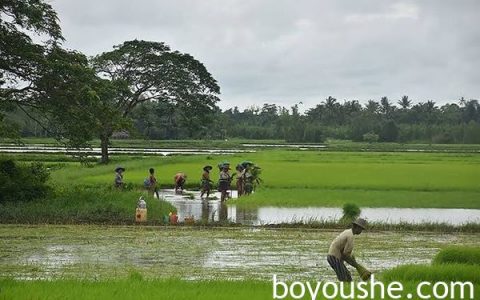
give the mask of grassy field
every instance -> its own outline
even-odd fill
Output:
[[[163,187],[172,187],[174,174],[180,170],[188,175],[187,186],[198,189],[202,166],[209,164],[215,166],[220,162],[227,160],[235,164],[247,159],[255,162],[263,168],[262,178],[264,182],[254,195],[236,201],[239,206],[341,206],[347,202],[352,202],[362,207],[422,207],[457,208],[480,208],[480,189],[475,178],[480,178],[480,155],[472,154],[397,153],[363,153],[265,150],[256,153],[225,156],[217,155],[203,156],[143,157],[117,157],[112,165],[86,168],[74,163],[65,163],[52,172],[52,183],[59,185],[67,185],[71,182],[83,185],[110,185],[113,179],[113,166],[119,164],[126,166],[125,181],[140,186],[147,174],[148,168],[153,167],[157,169],[157,177]],[[215,181],[218,176],[218,169],[214,169],[211,176]]]
[[[111,187],[102,187],[80,186],[76,185],[71,187],[59,186],[45,199],[41,199],[27,202],[8,202],[0,204],[0,223],[33,224],[45,224],[49,223],[60,224],[92,223],[99,224],[133,224],[135,219],[135,208],[139,195],[143,195],[148,203],[149,209],[148,220],[148,224],[163,224],[164,220],[164,216],[176,210],[171,204],[165,201],[160,201],[154,200],[145,191],[141,190],[118,191]]]

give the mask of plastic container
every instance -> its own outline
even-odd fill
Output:
[[[147,208],[147,204],[143,197],[144,196],[141,196],[138,201],[137,204],[137,208],[145,209]]]
[[[145,208],[136,208],[135,221],[138,223],[142,223],[147,221],[147,209]]]
[[[169,216],[170,224],[174,225],[178,224],[178,217],[176,213],[171,213]]]

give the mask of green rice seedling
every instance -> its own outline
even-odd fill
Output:
[[[100,281],[74,280],[32,281],[0,280],[1,292],[0,299],[11,299],[15,300],[30,299],[52,299],[52,295],[61,295],[60,299],[107,299],[160,299],[183,300],[187,299],[204,300],[224,299],[239,300],[249,300],[272,299],[272,282],[255,280],[208,280],[190,281],[174,278],[160,280],[137,280],[133,279]],[[405,293],[411,292],[414,296],[416,288],[415,283],[405,282]],[[380,299],[380,290],[376,288],[376,293],[374,299]],[[475,296],[479,296],[478,283],[475,287]],[[311,299],[308,291],[302,299]],[[319,292],[317,299],[324,299]],[[311,284],[315,287],[315,280],[311,279]],[[335,299],[345,299],[339,295]],[[289,296],[284,299],[294,299]],[[462,299],[457,296],[455,299]],[[388,297],[384,299],[393,299]]]
[[[127,280],[93,281],[60,280],[56,281],[27,281],[0,280],[1,291],[0,299],[52,299],[52,295],[61,295],[61,299],[131,299],[169,299],[173,300],[188,299],[208,300],[215,299],[230,299],[235,300],[239,299],[251,300],[271,298],[271,283],[267,281],[246,280],[242,281],[214,280],[188,281],[174,278],[163,280],[139,280],[135,277]]]
[[[341,219],[340,218],[340,222],[345,223],[350,223],[360,216],[361,210],[356,204],[351,203],[347,203],[343,205],[343,215]]]
[[[480,282],[480,269],[478,266],[461,264],[437,264],[435,265],[404,265],[385,271],[382,275],[382,279],[386,281],[416,281],[414,282],[427,281],[431,282],[440,281],[468,281],[476,283]]]
[[[480,265],[480,247],[453,246],[441,250],[434,258],[433,261],[434,264],[457,264]]]

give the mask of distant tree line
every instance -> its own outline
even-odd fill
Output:
[[[440,106],[433,101],[429,101],[413,104],[407,95],[395,103],[384,96],[379,102],[371,100],[362,106],[357,100],[339,102],[331,96],[314,107],[300,114],[298,104],[288,108],[266,103],[259,107],[251,107],[241,111],[236,107],[222,111],[218,107],[213,110],[207,109],[203,110],[195,109],[188,111],[184,106],[162,102],[146,102],[139,105],[131,112],[133,122],[128,134],[116,134],[120,137],[132,137],[150,139],[217,139],[234,138],[257,139],[278,139],[290,142],[307,142],[311,143],[322,142],[328,138],[370,142],[397,142],[448,143],[480,143],[480,103],[476,100],[466,100],[462,98],[456,103],[451,103]],[[41,136],[37,126],[27,118],[23,118],[22,127],[22,136]],[[22,118],[16,114],[17,123]]]
[[[227,137],[236,137],[260,139],[283,139],[290,142],[321,142],[328,138],[372,142],[412,142],[435,143],[480,143],[480,106],[478,100],[467,100],[462,98],[456,103],[451,103],[440,106],[433,101],[420,102],[414,105],[408,96],[404,96],[395,104],[386,97],[382,97],[379,102],[372,100],[363,105],[356,100],[339,102],[334,97],[329,97],[314,107],[309,109],[303,114],[299,113],[298,105],[294,105],[289,109],[271,104],[246,109],[241,112],[236,107],[217,114],[216,132],[220,132]]]

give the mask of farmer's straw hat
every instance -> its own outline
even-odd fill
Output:
[[[125,168],[121,166],[117,166],[115,169],[115,172],[118,172],[120,170],[125,171]]]
[[[206,170],[211,170],[214,168],[212,166],[208,165],[204,167],[203,170],[208,171]]]
[[[362,228],[363,229],[365,229],[367,225],[367,221],[365,219],[361,218],[358,218],[352,223]]]

